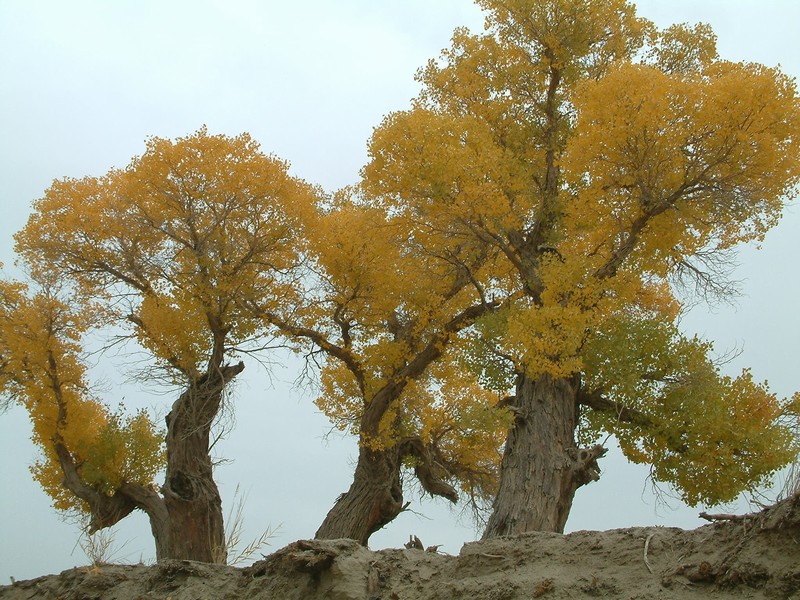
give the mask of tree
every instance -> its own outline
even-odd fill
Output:
[[[495,409],[496,395],[483,389],[455,363],[443,359],[444,350],[480,316],[496,306],[478,295],[469,275],[474,269],[491,268],[495,257],[477,250],[469,241],[443,237],[403,217],[393,217],[391,203],[382,205],[349,189],[336,196],[308,229],[309,242],[304,274],[298,278],[304,284],[303,306],[268,307],[259,296],[246,301],[253,314],[279,329],[321,365],[321,393],[317,403],[338,428],[359,437],[358,458],[351,487],[339,497],[316,533],[317,538],[350,538],[366,544],[370,536],[405,510],[403,472],[407,469],[425,492],[456,502],[459,487],[476,500],[494,492],[505,411]]]
[[[419,72],[423,90],[411,109],[390,115],[373,135],[362,187],[373,197],[391,199],[394,213],[440,234],[498,255],[495,269],[470,270],[468,277],[498,308],[484,314],[470,335],[473,345],[458,347],[488,387],[515,392],[505,401],[517,416],[506,438],[499,487],[485,537],[539,530],[562,531],[577,488],[600,477],[597,461],[606,451],[598,442],[604,432],[616,434],[628,459],[652,464],[654,479],[674,484],[688,503],[725,501],[761,483],[798,451],[783,420],[793,404],[778,399],[746,372],[737,378],[722,377],[709,345],[681,334],[676,324],[682,305],[679,294],[681,282],[707,295],[726,290],[723,262],[737,243],[762,240],[799,183],[800,110],[793,81],[774,68],[719,60],[710,27],[678,25],[659,32],[623,0],[478,0],[488,12],[487,32],[481,36],[457,29],[450,49]]]
[[[45,456],[32,467],[34,477],[53,499],[55,507],[60,510],[83,510],[90,514],[92,531],[111,525],[131,512],[140,503],[149,503],[154,493],[150,486],[156,474],[164,465],[162,440],[156,427],[144,412],[129,417],[113,413],[92,394],[86,378],[86,368],[80,357],[80,338],[92,324],[92,316],[88,310],[79,312],[59,299],[53,286],[48,286],[32,296],[25,285],[0,281],[0,389],[11,398],[23,404],[29,412],[33,426],[33,439]]]
[[[266,333],[261,320],[252,318],[237,300],[244,294],[291,303],[297,290],[290,271],[301,260],[303,222],[315,210],[316,190],[287,174],[288,164],[262,153],[250,136],[212,136],[205,129],[179,140],[149,139],[145,153],[124,169],[99,177],[54,181],[17,238],[17,249],[39,291],[11,282],[3,283],[0,343],[2,389],[27,407],[34,425],[34,438],[45,454],[33,473],[60,509],[77,509],[90,514],[92,531],[112,525],[137,508],[147,513],[155,540],[157,557],[225,562],[221,501],[213,476],[211,432],[233,380],[245,367],[234,358],[263,350]],[[152,357],[146,377],[181,389],[166,418],[166,437],[162,444],[158,429],[142,412],[130,418],[112,413],[92,392],[81,357],[81,336],[86,332],[110,327],[120,329]],[[162,465],[166,478],[160,489],[151,483]]]

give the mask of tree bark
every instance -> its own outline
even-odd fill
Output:
[[[518,417],[509,432],[502,461],[499,489],[484,535],[484,539],[533,531],[563,532],[572,505],[574,494],[579,487],[599,478],[598,458],[605,454],[605,449],[600,446],[583,449],[576,448],[574,434],[578,421],[578,405],[579,377],[554,379],[547,375],[532,378],[519,373],[512,407]]]
[[[372,450],[365,446],[361,446],[352,484],[347,492],[341,494],[315,534],[316,539],[337,539],[344,538],[356,540],[362,545],[366,545],[371,534],[380,529],[394,519],[404,509],[403,500],[402,485],[400,477],[400,453],[398,447],[385,450]]]
[[[166,445],[167,451],[166,479],[162,491],[169,518],[169,558],[225,564],[227,556],[225,541],[221,498],[213,476],[213,469],[210,453],[210,429],[221,406],[224,386],[245,367],[240,363],[212,370],[184,391],[174,404],[166,419],[167,427]]]
[[[80,476],[78,467],[59,434],[52,440],[64,475],[63,485],[88,504],[91,516],[90,533],[114,525],[136,509],[142,509],[148,516],[155,543],[157,559],[181,559],[212,563],[226,563],[226,551],[221,498],[213,477],[213,467],[210,455],[210,429],[222,403],[224,387],[245,367],[242,363],[220,367],[198,380],[180,395],[166,419],[167,427],[166,445],[167,453],[166,481],[162,488],[163,498],[153,489],[136,483],[124,483],[113,495],[108,496],[85,483]],[[62,409],[62,420],[66,419],[66,409]]]

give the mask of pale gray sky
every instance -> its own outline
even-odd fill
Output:
[[[249,132],[266,150],[292,162],[294,173],[331,191],[356,180],[368,137],[385,113],[404,108],[417,91],[413,73],[446,46],[456,25],[480,30],[483,17],[469,0],[164,0],[120,1],[0,0],[0,260],[13,275],[12,234],[24,225],[31,204],[57,177],[100,175],[142,153],[146,136],[174,137],[190,134],[205,123],[213,134]],[[217,474],[227,511],[238,483],[247,494],[244,538],[249,541],[270,525],[281,525],[270,549],[312,536],[338,494],[348,489],[355,452],[354,440],[325,436],[329,425],[311,404],[311,395],[291,387],[300,366],[288,360],[269,377],[254,364],[244,373],[236,395],[235,424],[219,451],[233,462],[218,467]],[[795,300],[800,294],[797,260],[800,255],[800,209],[790,206],[781,225],[769,234],[762,250],[743,249],[737,274],[745,294],[735,307],[695,308],[684,326],[715,341],[720,352],[738,348],[742,354],[728,366],[733,374],[746,366],[783,396],[799,388],[794,343],[800,336]],[[74,550],[77,528],[61,520],[27,470],[36,457],[26,413],[15,408],[0,418],[0,584],[66,569],[87,562],[80,549]],[[641,13],[663,26],[676,22],[708,21],[719,35],[719,52],[726,58],[782,65],[787,74],[800,75],[800,45],[797,38],[800,4],[793,0],[650,0],[637,2]],[[670,509],[657,504],[646,480],[647,468],[630,465],[617,453],[604,459],[602,481],[580,490],[567,530],[655,524],[686,527],[698,526],[697,511],[672,500]],[[442,503],[414,498],[412,509],[371,539],[372,548],[399,547],[412,533],[452,554],[476,535],[471,525]],[[108,380],[108,402],[151,407],[163,414],[168,399],[122,383],[114,359],[99,365],[95,372]],[[152,560],[154,550],[145,517],[126,518],[116,533],[121,561]]]

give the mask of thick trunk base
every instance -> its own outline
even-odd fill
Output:
[[[173,559],[226,564],[227,552],[225,545],[221,500],[215,484],[212,489],[206,485],[196,485],[193,491],[194,496],[190,501],[177,497],[166,497],[165,502],[169,515],[169,529],[168,558]]]
[[[577,396],[579,385],[578,378],[553,379],[545,374],[535,379],[519,374],[514,405],[517,417],[509,433],[502,461],[500,483],[493,510],[484,533],[484,539],[533,531],[563,532],[577,488],[600,477],[596,460],[606,452],[602,447],[576,449],[574,434],[578,420]]]
[[[213,470],[209,445],[211,425],[220,407],[222,390],[229,377],[220,376],[204,380],[184,392],[176,402],[167,418],[167,459],[166,480],[162,490],[168,514],[169,541],[168,546],[168,558],[225,564],[227,558],[221,497],[213,477]]]
[[[341,495],[327,515],[315,536],[318,539],[353,539],[366,546],[370,535],[390,522],[404,509],[400,473],[399,454],[397,449],[376,452],[363,447],[359,451],[359,456],[352,483],[348,491]]]

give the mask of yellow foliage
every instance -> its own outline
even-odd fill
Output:
[[[58,510],[87,510],[82,502],[63,486],[64,472],[55,445],[62,444],[70,454],[83,482],[109,496],[124,483],[151,484],[156,474],[164,466],[163,437],[146,414],[141,412],[129,417],[112,413],[89,392],[85,378],[85,367],[80,359],[80,337],[89,325],[79,306],[67,304],[47,289],[31,296],[22,284],[2,281],[0,285],[0,355],[3,359],[3,377],[0,381],[0,393],[11,395],[28,410],[33,427],[33,440],[42,452],[42,457],[32,468],[34,477],[51,497]]]
[[[454,476],[463,491],[486,498],[492,498],[496,489],[502,446],[507,431],[514,418],[508,411],[496,407],[499,399],[496,393],[489,391],[463,370],[457,362],[442,360],[431,368],[426,388],[410,391],[405,402],[407,435],[419,435],[425,444],[435,444],[448,464],[459,466]]]
[[[700,23],[693,26],[686,24],[679,24],[673,25],[655,35],[656,41],[649,50],[648,58],[658,69],[666,73],[682,73],[687,74],[693,71],[698,71],[718,58],[716,43],[717,38],[710,26],[706,24]]]
[[[91,395],[80,358],[80,335],[91,327],[126,327],[172,381],[187,387],[220,368],[235,351],[260,347],[265,330],[264,320],[250,308],[255,301],[271,307],[297,303],[299,287],[294,271],[306,251],[303,229],[317,221],[317,190],[288,174],[288,163],[262,153],[257,143],[246,134],[235,137],[210,135],[205,128],[177,141],[149,138],[144,153],[123,169],[113,169],[104,176],[56,180],[37,203],[25,228],[16,235],[17,249],[34,280],[41,283],[43,292],[30,298],[23,286],[5,282],[1,356],[4,360],[0,385],[28,408],[34,428],[34,438],[44,456],[31,470],[60,509],[81,508],[81,502],[65,488],[63,448],[67,450],[82,482],[109,496],[128,481],[148,485],[164,463],[163,436],[143,412],[130,416],[113,412]]]
[[[364,398],[352,373],[343,364],[337,361],[328,361],[321,373],[321,387],[320,394],[315,403],[320,410],[331,420],[338,430],[358,436],[360,428],[360,420],[364,407]]]
[[[139,343],[157,358],[167,363],[174,363],[184,372],[193,372],[196,367],[208,359],[208,342],[206,335],[207,324],[203,312],[203,308],[189,298],[179,303],[168,297],[164,298],[154,295],[147,295],[142,299],[138,312],[138,319],[141,324],[136,331]]]
[[[340,197],[321,215],[311,235],[316,267],[323,274],[316,289],[312,288],[308,310],[296,311],[288,318],[305,331],[311,330],[339,349],[339,355],[331,355],[321,371],[322,389],[316,403],[338,429],[359,436],[360,444],[373,450],[387,450],[407,439],[421,439],[424,444],[433,444],[471,474],[459,480],[473,491],[491,487],[489,473],[496,474],[505,423],[491,407],[497,396],[488,394],[473,382],[456,394],[454,383],[470,381],[449,364],[446,377],[443,364],[435,362],[415,375],[406,375],[409,364],[431,352],[440,353],[452,342],[452,335],[442,335],[443,328],[454,315],[478,301],[475,290],[463,277],[463,264],[473,264],[480,270],[493,262],[475,254],[472,246],[441,231],[417,223],[413,208],[369,195],[365,188]],[[377,403],[390,397],[373,422],[367,416]]]
[[[649,66],[622,64],[610,71],[603,79],[584,83],[576,93],[577,126],[563,163],[566,171],[580,191],[574,195],[567,212],[570,224],[579,232],[586,251],[610,257],[631,239],[631,230],[639,237],[633,264],[663,277],[674,264],[710,245],[722,250],[744,241],[761,240],[768,229],[776,223],[800,171],[797,147],[800,131],[794,85],[787,77],[763,66],[713,62],[700,72],[669,74]]]
[[[602,2],[587,0],[478,0],[478,4],[489,11],[488,24],[496,31],[499,40],[510,42],[510,47],[529,48],[532,60],[524,66],[529,69],[547,71],[552,64],[565,71],[566,76],[573,80],[600,75],[608,64],[631,57],[643,45],[653,29],[652,24],[635,15],[635,7],[624,0],[609,0]]]
[[[36,206],[25,228],[16,235],[17,249],[37,276],[68,273],[84,294],[107,301],[108,318],[136,326],[135,333],[144,347],[184,376],[196,377],[213,351],[214,341],[224,334],[230,347],[249,341],[264,324],[242,307],[247,301],[270,299],[274,303],[292,302],[298,287],[290,273],[304,251],[302,228],[315,220],[317,190],[288,175],[288,164],[264,153],[246,133],[234,138],[211,135],[203,128],[194,135],[174,141],[154,137],[147,141],[145,153],[123,170],[112,170],[104,177],[56,180]],[[128,298],[131,311],[126,313],[120,297]]]
[[[66,273],[81,304],[74,310],[46,295],[29,304],[24,287],[5,283],[1,386],[28,405],[45,458],[34,473],[64,507],[71,501],[60,491],[51,443],[57,436],[80,458],[85,481],[109,494],[127,477],[144,480],[157,462],[157,437],[146,418],[114,415],[87,393],[80,357],[80,333],[95,322],[124,324],[161,365],[186,384],[275,326],[298,344],[307,339],[327,354],[318,406],[336,425],[373,449],[385,449],[412,438],[437,447],[465,488],[490,490],[509,415],[493,406],[519,373],[565,378],[580,374],[585,386],[636,417],[609,416],[600,410],[584,419],[583,439],[611,430],[632,460],[653,463],[656,478],[675,483],[690,502],[723,500],[769,475],[793,447],[778,418],[794,404],[779,401],[746,373],[735,379],[723,377],[710,359],[710,345],[678,334],[675,322],[681,308],[670,279],[698,253],[719,252],[762,237],[776,222],[800,179],[800,112],[794,82],[774,68],[720,61],[710,27],[678,25],[659,32],[623,0],[478,0],[489,13],[484,35],[457,29],[451,48],[418,72],[422,92],[409,110],[390,114],[374,132],[360,185],[321,202],[318,191],[289,175],[287,163],[262,153],[250,136],[212,136],[205,129],[175,141],[151,138],[142,156],[104,176],[55,181],[16,240],[19,251],[38,280],[53,282]]]

